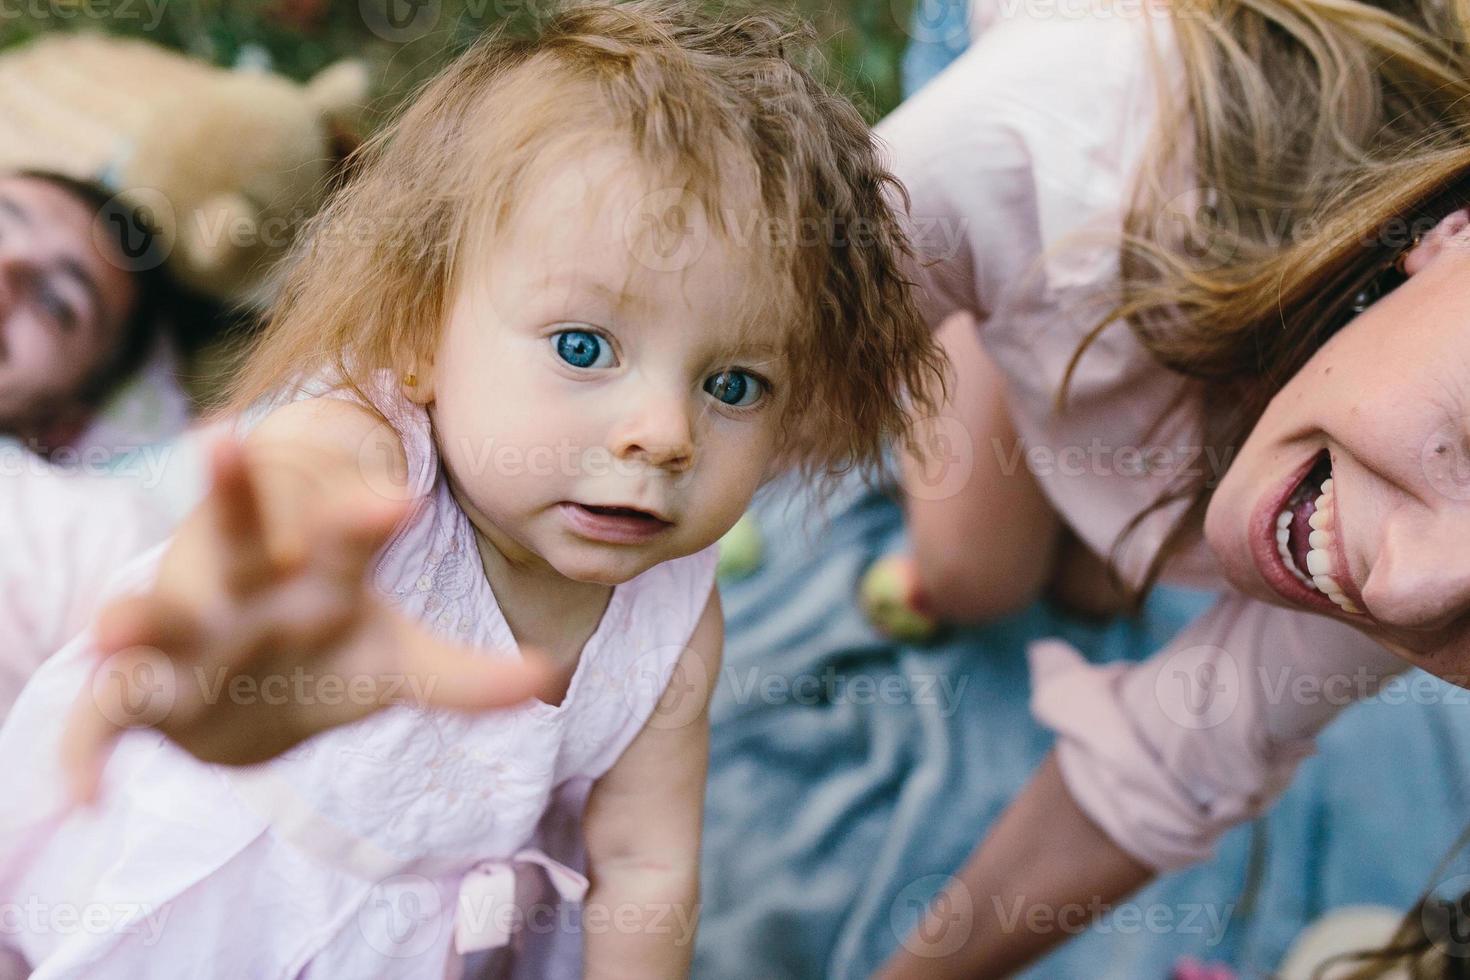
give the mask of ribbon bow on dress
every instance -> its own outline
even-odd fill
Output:
[[[502,911],[516,905],[517,869],[536,865],[543,869],[555,890],[565,902],[582,902],[590,885],[586,877],[537,849],[528,848],[519,851],[509,859],[481,861],[465,876],[460,885],[454,931],[456,952],[463,954],[502,947],[508,944],[516,927],[525,922],[527,909],[523,908],[511,919]]]

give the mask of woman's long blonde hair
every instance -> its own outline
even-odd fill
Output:
[[[1365,3],[1354,0],[1178,0],[1170,18],[1182,56],[1183,99],[1163,89],[1161,123],[1126,222],[1117,301],[1076,350],[1057,397],[1061,407],[1078,361],[1103,330],[1124,322],[1158,361],[1187,380],[1158,423],[1195,395],[1203,406],[1204,440],[1228,461],[1243,443],[1273,397],[1364,304],[1403,277],[1395,265],[1403,252],[1453,210],[1470,205],[1470,37],[1465,0]],[[1109,574],[1138,610],[1170,559],[1197,540],[1211,495],[1223,473],[1184,474],[1128,525],[1109,558]],[[1470,913],[1470,893],[1451,902],[1425,892],[1387,945],[1319,966],[1352,969],[1343,980],[1408,976],[1416,980],[1470,980],[1470,957],[1445,948],[1446,938],[1462,944]],[[1135,590],[1122,581],[1115,561],[1124,540],[1154,511],[1180,500],[1189,501]]]
[[[1365,3],[1358,0],[1176,0],[1169,17],[1182,60],[1182,93],[1161,83],[1162,116],[1125,224],[1121,290],[1111,309],[1076,350],[1057,398],[1061,407],[1079,358],[1103,330],[1124,321],[1158,360],[1187,379],[1169,412],[1196,395],[1205,406],[1205,442],[1230,460],[1272,397],[1344,320],[1356,293],[1423,229],[1389,228],[1396,219],[1435,218],[1436,197],[1455,172],[1470,121],[1470,41],[1464,0]],[[1181,476],[1124,530],[1109,560],[1110,576],[1138,610],[1169,559],[1198,540],[1210,495],[1223,473]],[[1117,575],[1116,554],[1148,514],[1180,500],[1189,501],[1135,590]]]

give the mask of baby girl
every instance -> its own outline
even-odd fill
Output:
[[[901,271],[910,258],[891,180],[855,108],[821,88],[799,61],[808,37],[763,16],[714,23],[684,3],[579,4],[544,22],[533,37],[488,36],[453,63],[364,152],[354,178],[319,217],[294,261],[272,321],[237,379],[231,410],[244,441],[218,444],[209,495],[169,540],[127,569],[101,617],[35,674],[0,733],[10,768],[0,822],[0,901],[18,908],[79,910],[86,928],[63,928],[43,911],[0,934],[43,977],[684,976],[692,953],[710,692],[718,675],[723,628],[714,582],[715,546],[766,481],[793,466],[814,478],[878,462],[913,412],[932,411],[942,366]]]

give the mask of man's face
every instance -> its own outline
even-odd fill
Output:
[[[56,441],[55,432],[75,430],[80,408],[74,399],[84,382],[118,350],[137,297],[132,275],[102,252],[103,240],[94,234],[98,217],[90,206],[67,191],[43,180],[24,177],[0,177],[0,431],[36,435]]]

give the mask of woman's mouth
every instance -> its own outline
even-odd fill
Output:
[[[1360,596],[1347,571],[1345,546],[1338,532],[1336,503],[1330,456],[1325,450],[1306,464],[1305,473],[1299,470],[1283,492],[1263,501],[1253,522],[1252,549],[1258,568],[1269,585],[1289,601],[1315,609],[1364,615]]]
[[[646,542],[674,524],[653,513],[635,508],[622,506],[586,505],[573,502],[563,502],[557,506],[572,531],[582,537],[607,543],[624,544],[636,544]]]

